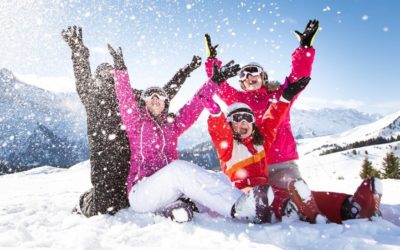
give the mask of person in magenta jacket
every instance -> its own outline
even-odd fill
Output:
[[[222,83],[217,94],[227,105],[237,102],[241,102],[249,105],[254,112],[257,126],[260,125],[263,115],[271,103],[279,99],[282,94],[283,89],[290,83],[296,82],[303,77],[310,77],[315,54],[315,50],[312,45],[320,23],[316,20],[310,20],[303,33],[295,31],[300,41],[300,46],[292,53],[292,70],[282,86],[273,92],[268,89],[268,76],[264,69],[257,63],[250,63],[242,68],[239,73],[241,88],[245,91],[240,91],[232,87],[226,82]],[[276,139],[271,148],[268,157],[270,184],[286,188],[288,183],[292,180],[301,177],[298,167],[294,160],[298,160],[298,154],[290,123],[290,112],[288,112],[284,120],[278,129]],[[212,65],[216,63],[221,66],[221,62],[216,58],[217,53],[216,48],[218,45],[212,46],[210,37],[206,34],[208,58],[205,64],[207,75],[212,74]],[[297,96],[291,101],[290,106],[293,104]]]
[[[216,89],[218,84],[230,77],[235,76],[240,69],[239,65],[228,65],[216,70],[211,78],[201,88],[189,102],[180,109],[174,118],[167,118],[167,107],[168,101],[167,96],[161,88],[155,87],[149,88],[142,93],[141,101],[145,102],[145,109],[141,110],[135,100],[130,83],[128,73],[123,58],[121,49],[116,51],[109,45],[110,53],[114,59],[115,73],[115,89],[122,121],[126,130],[131,150],[131,166],[127,182],[128,197],[131,209],[136,212],[150,212],[161,213],[179,222],[191,221],[194,212],[188,207],[183,205],[180,198],[184,196],[222,215],[256,220],[255,212],[249,214],[245,206],[238,204],[247,201],[254,201],[254,198],[231,186],[228,180],[221,175],[209,172],[193,164],[178,159],[177,147],[178,137],[194,123],[204,108],[202,104],[201,98],[210,98]],[[185,215],[182,219],[182,213],[173,213],[179,209],[183,209]]]

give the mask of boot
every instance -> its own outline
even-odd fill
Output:
[[[380,179],[375,177],[371,177],[363,181],[356,191],[352,197],[351,197],[343,204],[341,212],[342,218],[343,220],[361,218],[370,218],[373,216],[382,216],[381,210],[379,210],[382,193],[382,185]]]
[[[272,210],[271,206],[274,196],[272,188],[268,185],[259,185],[252,188],[250,192],[241,196],[236,202],[232,208],[231,215],[235,218],[241,218],[246,219],[252,222],[257,224],[264,223],[270,223],[275,221],[275,216]]]
[[[288,188],[289,192],[290,200],[287,205],[287,209],[296,211],[300,218],[300,219],[314,224],[318,221],[319,222],[327,222],[327,219],[323,216],[321,214],[316,203],[311,191],[305,182],[301,179],[296,179],[298,180],[293,180],[289,183]]]
[[[164,217],[169,218],[173,221],[180,223],[190,222],[193,218],[193,212],[191,204],[185,202],[181,200],[178,200],[173,203],[165,208],[164,209],[161,213]]]

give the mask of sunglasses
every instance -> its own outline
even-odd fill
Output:
[[[243,121],[243,120],[249,123],[254,123],[255,119],[254,120],[254,115],[250,113],[244,112],[237,112],[239,113],[235,113],[228,117],[228,121],[231,122],[239,123]]]
[[[259,67],[260,66],[248,65],[250,66],[246,66],[240,70],[239,75],[239,77],[241,81],[245,80],[248,76],[249,75],[256,76],[261,75],[262,71],[263,73],[263,68]]]
[[[145,102],[152,99],[153,97],[157,97],[159,99],[163,101],[167,100],[168,98],[166,94],[162,89],[156,88],[151,88],[149,89],[148,89],[143,93],[142,98]]]

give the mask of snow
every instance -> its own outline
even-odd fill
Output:
[[[152,214],[137,214],[128,209],[121,211],[114,216],[102,215],[89,218],[71,214],[71,210],[77,202],[79,195],[90,187],[89,162],[85,161],[67,169],[61,169],[45,166],[21,173],[0,176],[0,198],[1,202],[0,217],[0,248],[13,249],[150,249],[158,248],[173,249],[302,249],[398,249],[400,245],[400,198],[398,191],[400,180],[382,179],[383,189],[382,206],[383,218],[373,218],[373,222],[363,219],[346,221],[344,225],[330,224],[317,224],[313,225],[290,218],[285,218],[282,223],[258,225],[219,217],[212,214],[195,214],[193,222],[180,224]],[[340,192],[353,193],[361,182],[358,175],[364,155],[354,155],[340,152],[320,157],[312,154],[302,156],[298,162],[302,175],[312,190],[328,190]],[[363,148],[359,151],[368,150],[371,154],[370,160],[374,163],[381,161],[386,150],[392,143],[376,148],[372,146]]]

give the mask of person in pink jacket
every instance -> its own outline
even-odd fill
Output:
[[[227,65],[215,70],[212,77],[206,82],[190,101],[179,110],[174,118],[167,119],[167,107],[168,101],[167,96],[161,88],[155,87],[149,88],[142,93],[141,99],[145,104],[145,110],[139,109],[131,87],[127,70],[123,58],[121,49],[116,51],[109,45],[110,53],[114,59],[115,75],[115,88],[121,119],[127,133],[131,151],[131,166],[127,182],[128,196],[131,209],[136,212],[145,213],[151,212],[160,213],[178,222],[190,221],[193,216],[193,209],[180,199],[184,196],[224,216],[247,219],[254,221],[259,221],[256,211],[256,207],[260,207],[253,196],[247,195],[232,186],[225,176],[210,172],[189,162],[178,160],[177,145],[179,136],[193,124],[204,108],[201,99],[210,98],[220,83],[230,77],[235,76],[240,69],[239,65]],[[268,204],[267,193],[261,193],[265,199],[261,200],[262,204]],[[258,213],[269,213],[269,209],[261,209]],[[253,209],[248,209],[250,202]]]
[[[239,73],[241,87],[244,91],[239,91],[231,86],[226,82],[222,83],[217,94],[228,106],[236,102],[241,102],[249,105],[254,112],[257,126],[260,126],[263,115],[271,103],[279,99],[282,94],[283,89],[289,84],[297,81],[303,77],[310,77],[315,54],[315,50],[312,45],[320,23],[316,20],[310,20],[303,33],[296,31],[295,32],[300,41],[300,46],[292,53],[292,69],[289,75],[285,80],[283,85],[273,92],[268,84],[268,76],[264,69],[257,63],[250,63],[244,66]],[[269,183],[281,187],[286,188],[290,181],[301,177],[297,164],[295,162],[298,158],[295,140],[291,129],[290,120],[290,112],[288,112],[284,120],[278,129],[276,139],[272,146],[268,156],[269,174]],[[216,57],[217,55],[216,46],[212,46],[210,36],[206,33],[206,43],[208,59],[205,64],[208,77],[212,74],[212,65],[215,63],[222,64]],[[290,106],[295,102],[297,96],[291,101]]]

